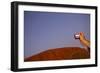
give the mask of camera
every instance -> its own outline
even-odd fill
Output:
[[[75,34],[74,37],[76,39],[80,39],[80,35],[79,34]]]

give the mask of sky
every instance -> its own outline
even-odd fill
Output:
[[[74,38],[74,34],[80,32],[84,32],[85,36],[89,41],[90,37],[90,14],[76,13],[67,13],[51,12],[47,12],[31,11],[24,11],[24,58],[29,57],[31,56],[39,53],[49,49],[65,47],[82,47],[82,46],[79,41],[80,40],[75,40]]]

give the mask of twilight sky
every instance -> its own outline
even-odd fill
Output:
[[[74,38],[74,34],[78,32],[84,32],[87,39],[90,39],[90,15],[88,14],[71,13],[62,13],[48,12],[44,12],[28,11],[24,11],[24,56],[25,58],[41,52],[46,50],[54,48],[67,47],[82,47],[79,41],[80,40],[75,40]]]

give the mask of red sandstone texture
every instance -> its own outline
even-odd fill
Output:
[[[71,60],[76,59],[85,59],[90,58],[90,53],[86,50],[84,48],[74,47],[66,47],[62,48],[57,48],[48,50],[40,53],[32,56],[24,59],[25,62],[34,61],[42,61],[55,60],[69,60],[73,59]]]

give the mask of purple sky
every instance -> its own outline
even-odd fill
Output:
[[[88,14],[71,13],[62,13],[48,12],[44,12],[24,11],[24,56],[25,58],[30,56],[41,52],[46,50],[54,48],[67,47],[82,47],[79,41],[74,39],[74,34],[78,32],[84,32],[87,39],[90,39],[90,15]]]

